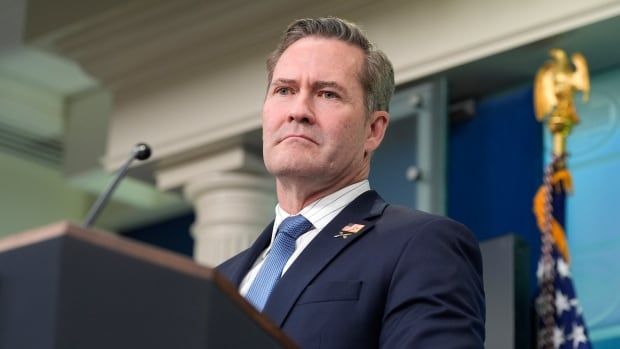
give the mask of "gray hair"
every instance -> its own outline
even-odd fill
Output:
[[[268,83],[272,80],[275,67],[279,59],[286,49],[299,40],[311,36],[326,38],[333,38],[353,45],[360,48],[365,54],[364,66],[359,77],[360,81],[365,93],[365,106],[369,112],[380,111],[389,111],[389,103],[394,91],[394,74],[392,64],[383,52],[374,48],[372,43],[367,39],[362,31],[357,25],[336,17],[328,17],[324,18],[299,19],[290,24],[284,33],[276,49],[272,52],[267,61]]]

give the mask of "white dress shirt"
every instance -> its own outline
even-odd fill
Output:
[[[282,276],[301,253],[327,224],[334,218],[350,203],[356,198],[363,193],[370,190],[370,186],[368,180],[362,180],[362,181],[352,184],[322,198],[315,201],[302,209],[299,213],[305,217],[312,224],[314,228],[303,234],[296,241],[296,245],[295,250],[285,265],[282,274]],[[283,220],[291,215],[282,209],[278,203],[275,208],[275,217],[270,245],[261,253],[253,265],[240,284],[239,291],[244,297],[249,289],[270,250],[274,240],[278,227]]]

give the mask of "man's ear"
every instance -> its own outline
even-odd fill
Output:
[[[370,154],[379,147],[384,137],[389,121],[389,113],[385,111],[376,111],[371,113],[370,117],[367,124],[367,131],[365,145],[364,149],[366,154]]]

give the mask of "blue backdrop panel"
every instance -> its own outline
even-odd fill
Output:
[[[193,247],[194,241],[190,234],[190,227],[195,219],[194,214],[190,213],[169,219],[165,221],[127,231],[121,232],[123,236],[134,239],[182,254],[189,256],[193,256]]]
[[[540,239],[531,207],[534,194],[542,180],[542,138],[541,124],[537,122],[533,113],[531,88],[527,87],[483,99],[478,103],[475,116],[470,120],[452,123],[450,127],[448,173],[448,215],[470,227],[481,241],[508,233],[518,234],[528,243],[531,252],[530,271],[531,278],[530,283],[533,291],[535,284],[535,273],[540,245]]]
[[[571,259],[571,270],[576,289],[580,300],[595,348],[620,348],[620,275],[620,182],[618,178],[620,171],[620,88],[620,69],[598,73],[592,77],[590,103],[584,104],[579,97],[576,101],[577,111],[582,121],[574,128],[568,142],[570,157],[568,162],[572,173],[574,192],[567,200],[567,231],[569,239]]]

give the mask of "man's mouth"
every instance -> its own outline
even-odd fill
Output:
[[[288,135],[282,138],[279,143],[280,143],[286,140],[301,140],[311,142],[315,144],[318,144],[315,140],[305,135],[299,134],[290,134],[292,135]]]

